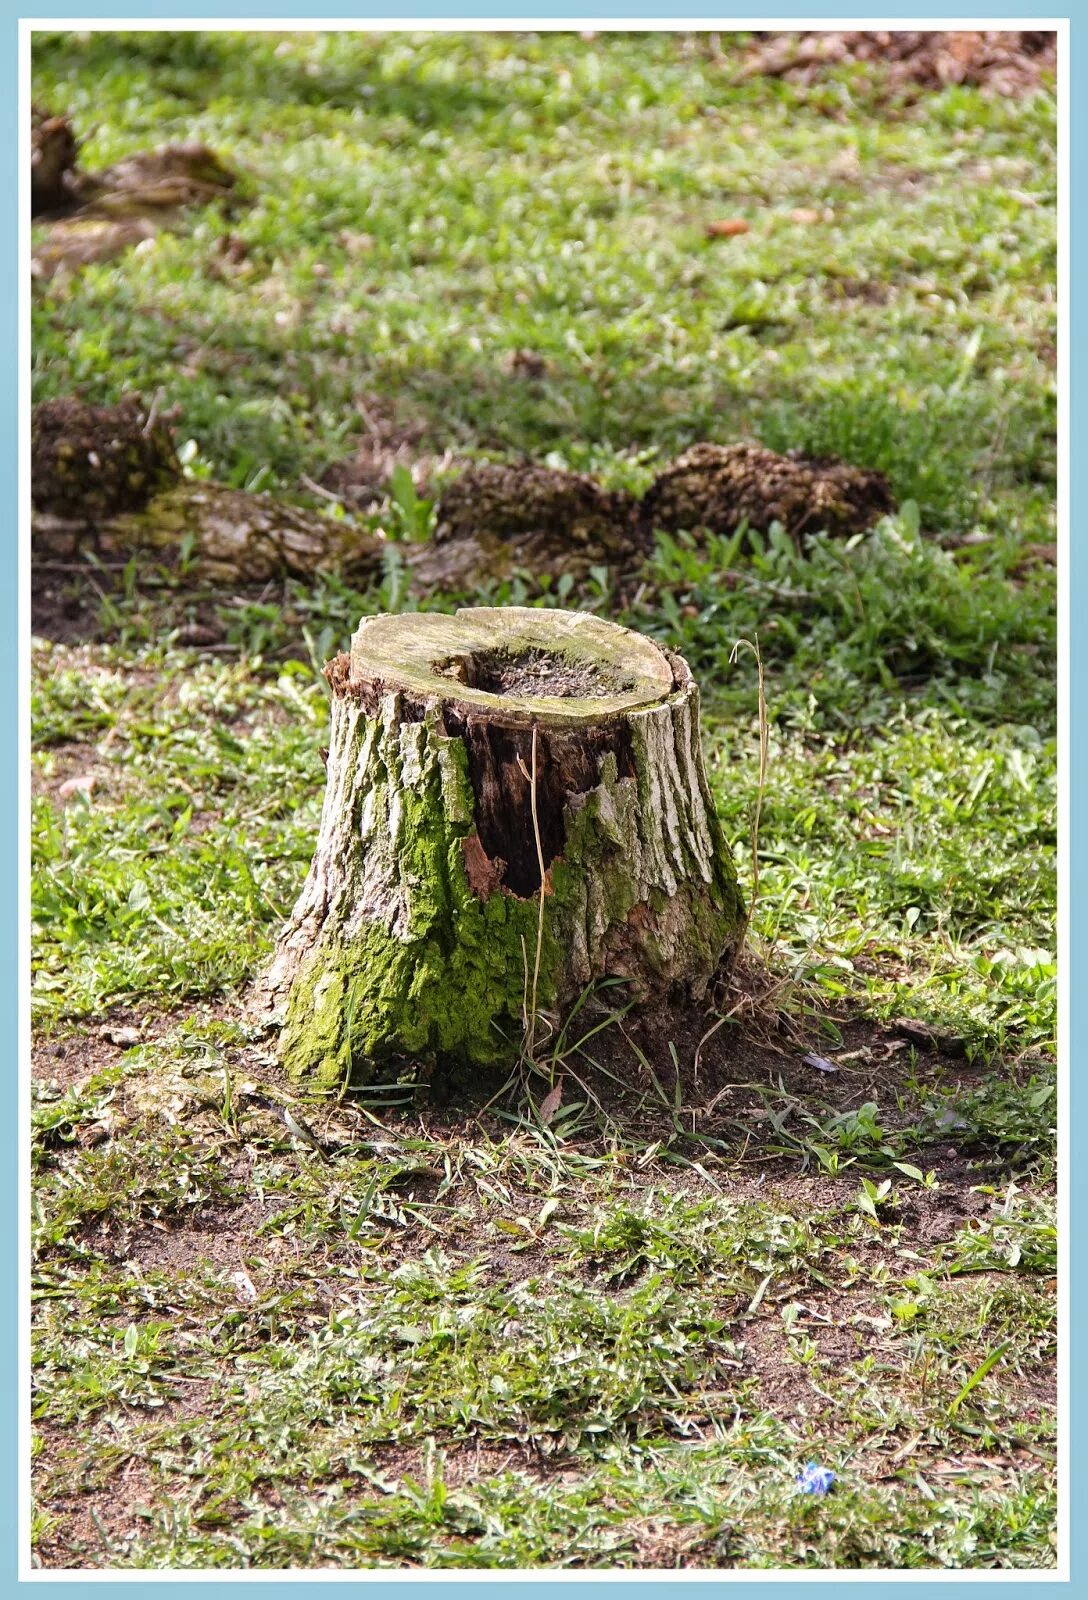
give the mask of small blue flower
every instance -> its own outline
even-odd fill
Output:
[[[833,1471],[814,1462],[808,1462],[797,1476],[797,1484],[802,1493],[820,1496],[826,1495],[833,1486],[836,1476]]]

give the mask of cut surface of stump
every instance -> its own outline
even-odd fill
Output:
[[[332,694],[327,785],[317,845],[306,883],[280,939],[267,985],[272,1002],[283,1009],[281,1056],[290,1074],[320,1092],[366,1078],[384,1060],[440,1055],[482,1065],[517,1058],[527,1032],[536,1029],[533,991],[545,1034],[596,979],[624,978],[636,1000],[684,994],[699,998],[738,942],[744,919],[733,863],[710,797],[699,740],[698,691],[687,665],[649,639],[586,613],[511,607],[368,618],[359,626],[350,651],[325,667]]]

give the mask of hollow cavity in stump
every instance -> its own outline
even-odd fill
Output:
[[[319,1090],[366,1077],[383,1059],[435,1053],[485,1065],[516,1057],[523,1041],[534,971],[539,1008],[557,1019],[595,979],[621,976],[641,1000],[682,990],[699,997],[737,941],[744,918],[732,860],[710,797],[699,742],[697,687],[685,663],[646,638],[587,614],[522,608],[479,609],[363,620],[350,650],[325,668],[333,696],[327,786],[317,846],[305,886],[279,941],[268,983],[273,1000],[285,1008],[281,1052],[289,1072]]]

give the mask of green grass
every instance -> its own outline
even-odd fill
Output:
[[[833,452],[889,473],[901,511],[855,541],[661,537],[637,592],[600,571],[578,602],[680,649],[700,680],[710,783],[746,885],[758,755],[754,662],[732,645],[759,637],[772,719],[753,938],[787,1022],[734,1018],[693,1076],[694,1041],[585,1009],[555,1052],[564,1098],[549,1128],[535,1114],[545,1081],[469,1087],[425,1072],[309,1115],[331,1158],[323,1163],[249,1089],[283,1098],[268,1035],[243,1007],[307,866],[321,807],[326,696],[318,671],[366,613],[412,606],[394,542],[382,584],[357,594],[334,577],[234,595],[134,562],[115,585],[94,568],[53,580],[91,610],[87,641],[36,640],[33,653],[35,1560],[96,1566],[1043,1567],[1054,1565],[1055,619],[1053,568],[1026,559],[1054,537],[1054,106],[951,88],[909,105],[884,98],[879,71],[841,67],[809,91],[763,79],[737,87],[698,37],[65,36],[35,44],[34,99],[73,112],[92,167],[163,140],[203,138],[246,172],[252,203],[34,293],[34,393],[111,401],[131,387],[178,406],[188,471],[295,496],[365,433],[367,414],[420,430],[419,455],[544,458],[640,491],[672,452],[700,438]],[[572,590],[519,575],[467,599],[562,605]],[[927,1020],[954,1046],[917,1053],[889,1027],[901,1015]],[[800,1495],[794,1480],[809,1459],[838,1474],[826,1500]],[[746,237],[707,241],[707,221],[745,217]],[[548,362],[539,380],[506,370],[522,347]],[[182,645],[194,621],[217,630],[212,649]],[[827,1077],[799,1060],[814,1047],[839,1068]]]

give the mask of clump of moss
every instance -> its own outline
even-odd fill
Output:
[[[126,512],[142,510],[153,495],[179,478],[180,469],[167,426],[149,418],[140,402],[132,397],[115,406],[93,406],[71,397],[41,403],[33,409],[31,457],[33,505],[39,510],[90,523]]]
[[[777,454],[751,442],[724,446],[701,442],[682,454],[658,475],[640,505],[648,526],[667,531],[705,529],[713,533],[732,534],[742,522],[762,533],[777,521],[793,536],[822,530],[841,537],[863,531],[896,508],[887,480],[881,473],[831,459]]]

